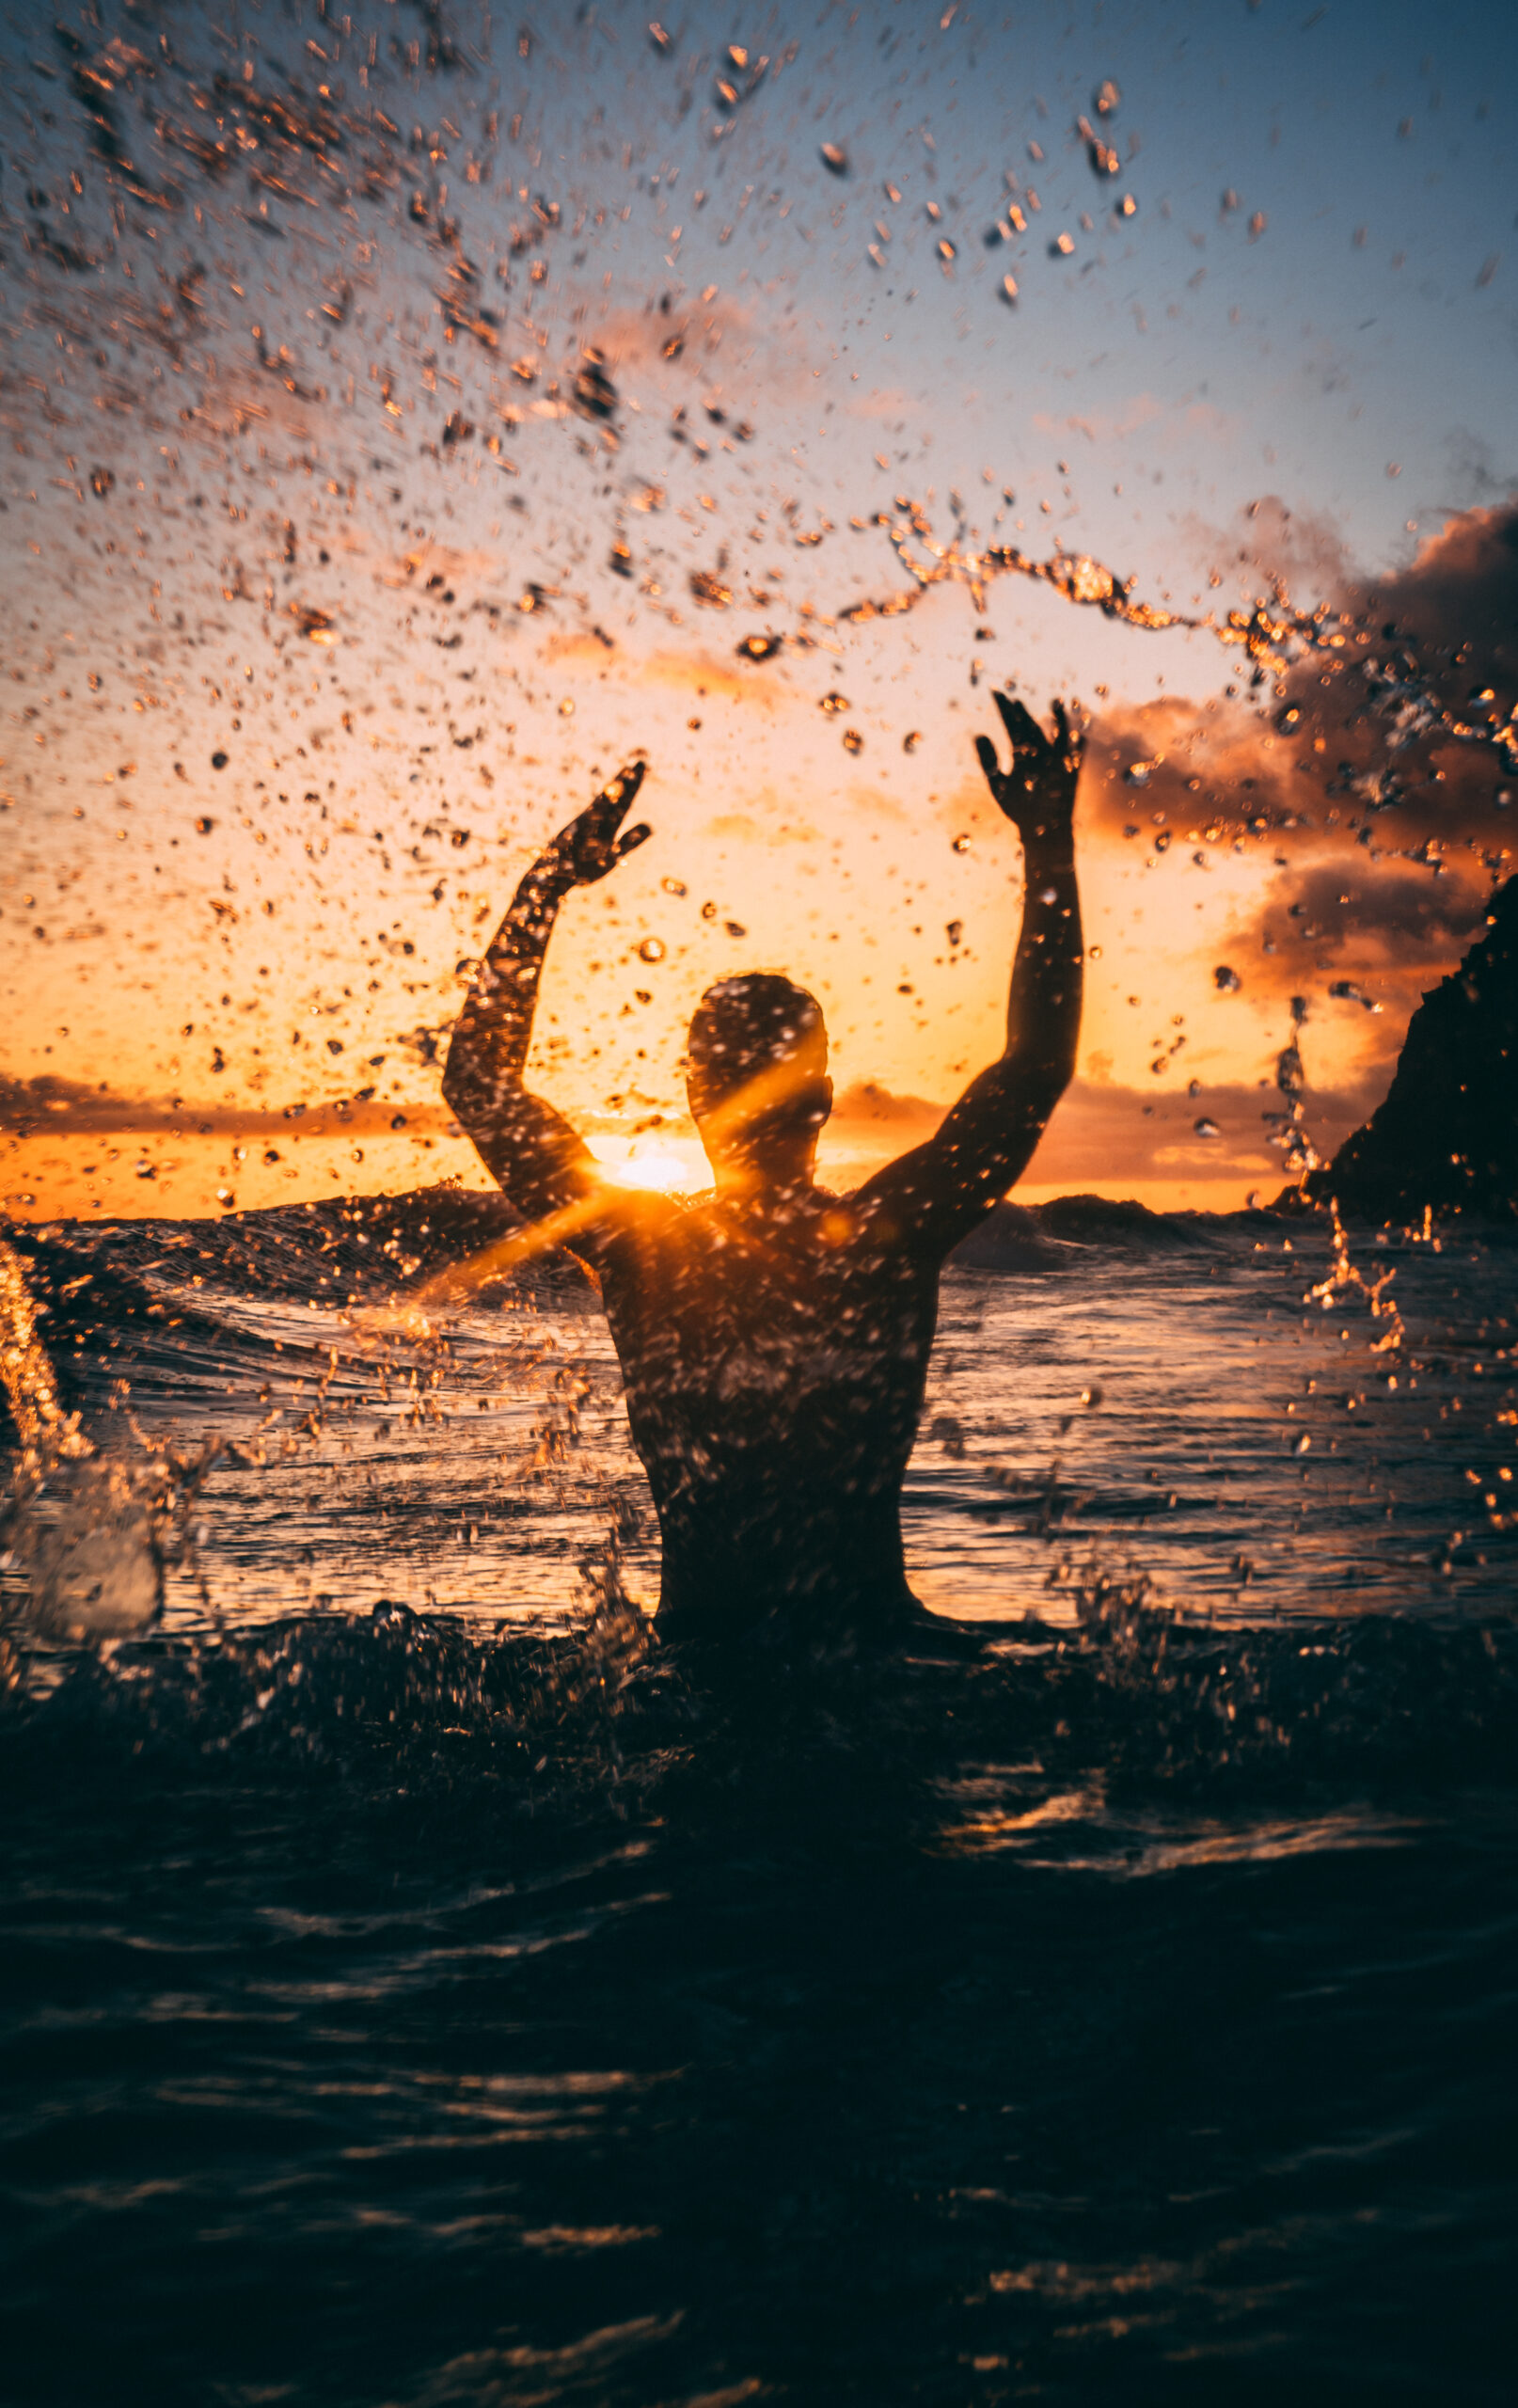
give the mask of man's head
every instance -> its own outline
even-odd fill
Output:
[[[688,1044],[688,1093],[699,1133],[717,1175],[776,1185],[810,1182],[818,1134],[831,1109],[832,1086],[827,1074],[828,1040],[821,1007],[811,994],[779,974],[752,973],[720,980],[704,993],[692,1019]]]

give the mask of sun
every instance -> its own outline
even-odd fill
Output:
[[[630,1140],[609,1136],[592,1137],[590,1145],[609,1180],[622,1186],[670,1194],[693,1194],[711,1185],[711,1175],[699,1143],[691,1139],[637,1138]]]
[[[656,1150],[629,1157],[614,1173],[619,1184],[672,1193],[689,1183],[689,1168],[679,1157],[666,1150]]]

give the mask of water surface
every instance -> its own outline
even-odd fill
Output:
[[[1262,1216],[1136,1228],[1053,1212],[1008,1268],[953,1269],[907,1506],[913,1576],[945,1614],[1025,1620],[978,1658],[753,1656],[727,1670],[647,1646],[634,1601],[656,1592],[656,1541],[594,1298],[556,1270],[361,1346],[344,1309],[356,1227],[292,1213],[237,1232],[169,1225],[41,1241],[53,1352],[91,1432],[124,1450],[233,1441],[200,1477],[158,1630],[103,1649],[20,1643],[4,1719],[3,2184],[9,2398],[374,2403],[1276,2399],[1505,2400],[1504,2301],[1514,2239],[1518,1667],[1510,1608],[1511,1345],[1518,1259],[1496,1236],[1351,1237],[1351,1267],[1396,1272],[1397,1323],[1340,1276],[1321,1227]],[[401,1211],[362,1229],[409,1261],[426,1249]]]

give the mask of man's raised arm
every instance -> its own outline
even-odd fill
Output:
[[[861,1190],[860,1202],[878,1202],[904,1230],[946,1252],[1009,1190],[1025,1167],[1074,1070],[1082,1008],[1083,944],[1074,856],[1073,810],[1085,742],[1055,702],[1056,737],[1051,742],[1021,703],[1001,694],[994,696],[1012,749],[1012,768],[1003,772],[989,738],[976,738],[977,753],[993,799],[1022,837],[1024,859],[1023,913],[1008,1003],[1005,1051],[965,1091],[931,1140],[888,1165]]]
[[[598,1186],[593,1158],[578,1133],[548,1104],[522,1087],[542,968],[561,901],[576,886],[596,883],[652,832],[645,824],[618,834],[645,773],[640,762],[623,772],[556,836],[525,875],[478,971],[452,1038],[443,1079],[444,1098],[514,1206],[534,1221],[591,1200]]]

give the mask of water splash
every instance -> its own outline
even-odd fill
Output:
[[[0,1238],[0,1371],[22,1448],[24,1478],[35,1484],[64,1461],[87,1459],[94,1450],[80,1430],[78,1414],[66,1414],[59,1399],[52,1365],[38,1332],[36,1309],[22,1259],[9,1244]]]
[[[10,1496],[0,1512],[5,1548],[0,1566],[20,1588],[20,1618],[44,1638],[109,1640],[143,1631],[163,1610],[165,1564],[186,1554],[189,1506],[220,1450],[213,1441],[186,1460],[163,1446],[145,1449],[140,1463],[102,1455],[81,1429],[79,1414],[64,1411],[52,1362],[38,1332],[38,1315],[22,1258],[0,1238],[0,1372],[22,1449]]]
[[[1385,1330],[1371,1342],[1370,1352],[1381,1355],[1401,1349],[1406,1336],[1405,1325],[1396,1299],[1388,1292],[1398,1272],[1394,1263],[1375,1277],[1368,1277],[1353,1261],[1336,1199],[1330,1201],[1333,1237],[1332,1261],[1326,1275],[1307,1289],[1303,1303],[1319,1306],[1326,1313],[1336,1301],[1356,1292],[1366,1300],[1372,1320],[1386,1323]],[[1425,1234],[1431,1217],[1425,1212]]]
[[[1210,635],[1222,648],[1242,654],[1253,693],[1285,702],[1289,673],[1311,660],[1336,676],[1352,670],[1363,681],[1368,711],[1390,726],[1389,750],[1396,753],[1431,736],[1494,752],[1505,774],[1518,774],[1518,704],[1505,717],[1471,718],[1446,703],[1404,637],[1385,638],[1386,651],[1353,615],[1322,600],[1306,609],[1293,603],[1282,578],[1271,577],[1266,594],[1223,615],[1177,612],[1135,594],[1135,578],[1123,577],[1090,555],[1059,552],[1040,561],[1007,544],[974,549],[957,533],[942,541],[921,503],[898,495],[895,515],[877,513],[873,523],[884,531],[910,583],[904,589],[848,604],[836,612],[835,624],[858,625],[909,613],[939,586],[958,585],[969,591],[976,613],[984,613],[988,587],[1001,577],[1018,577],[1048,586],[1075,607],[1094,609],[1110,620],[1151,633],[1175,629]],[[773,657],[785,641],[769,633],[746,637],[736,648],[741,658],[756,662]],[[810,649],[818,639],[805,632],[789,640]],[[1389,776],[1380,800],[1395,800]]]

